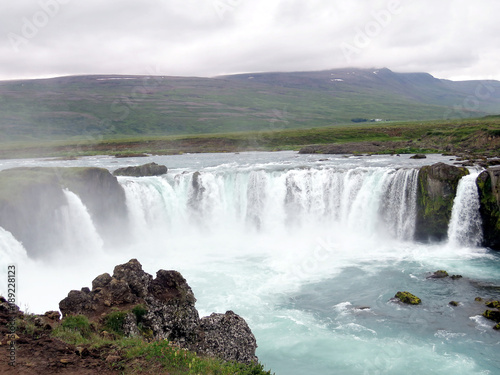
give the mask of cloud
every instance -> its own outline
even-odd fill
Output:
[[[152,69],[160,74],[208,76],[242,72],[267,71],[314,70],[351,66],[364,67],[388,67],[397,71],[426,71],[439,77],[500,78],[495,62],[499,61],[500,27],[496,19],[500,11],[500,3],[495,0],[468,2],[464,0],[379,0],[367,2],[360,0],[192,0],[144,0],[140,2],[129,0],[36,0],[7,3],[0,24],[0,79],[24,78],[78,74],[149,74]]]

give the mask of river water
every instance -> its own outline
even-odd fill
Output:
[[[22,245],[8,232],[0,228],[0,253],[2,264],[16,263],[18,270],[18,302],[24,310],[37,313],[55,309],[70,290],[90,286],[93,278],[132,258],[138,258],[146,271],[154,275],[158,269],[174,269],[180,271],[193,289],[201,316],[231,309],[245,318],[257,337],[259,361],[278,375],[312,374],[425,374],[449,372],[455,374],[497,374],[500,370],[500,333],[492,329],[493,323],[479,316],[487,308],[474,297],[499,299],[500,295],[500,258],[497,253],[477,246],[480,240],[477,194],[472,176],[464,178],[459,188],[449,231],[449,241],[441,243],[419,243],[414,241],[417,167],[441,161],[451,162],[449,157],[433,155],[424,160],[412,160],[405,156],[344,157],[340,156],[299,155],[294,152],[273,153],[201,154],[121,159],[106,157],[92,157],[71,161],[47,160],[0,160],[0,169],[22,166],[95,166],[110,169],[154,161],[169,166],[168,174],[161,177],[120,177],[119,181],[125,190],[130,224],[126,243],[116,247],[105,242],[93,225],[92,218],[78,197],[70,191],[64,191],[68,204],[59,214],[58,228],[64,244],[61,249],[53,249],[42,259],[32,260]],[[390,300],[398,290],[407,290],[420,297],[424,303],[418,306],[405,306]],[[459,280],[427,278],[431,273],[441,269],[464,276]],[[453,300],[460,303],[456,308],[448,304]]]

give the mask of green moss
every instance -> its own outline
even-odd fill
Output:
[[[402,302],[408,304],[417,305],[421,303],[421,299],[414,295],[406,291],[402,292],[400,291],[399,290],[395,296],[395,298],[399,299]]]
[[[489,307],[492,308],[500,309],[500,301],[491,301],[485,304]]]
[[[494,321],[498,323],[500,323],[500,311],[486,310],[482,315],[486,318]]]

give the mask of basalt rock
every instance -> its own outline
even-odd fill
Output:
[[[466,168],[460,168],[442,163],[438,163],[431,166],[425,166],[420,169],[418,180],[417,203],[416,239],[421,241],[436,240],[446,240],[448,227],[451,216],[453,206],[453,202],[456,195],[458,184],[461,178],[469,173]]]
[[[64,317],[80,314],[88,316],[90,320],[105,323],[113,316],[116,332],[132,336],[141,335],[149,339],[166,339],[184,348],[196,351],[201,354],[215,356],[228,361],[232,360],[247,363],[258,360],[255,355],[256,341],[254,336],[243,318],[230,311],[225,314],[214,314],[201,320],[195,306],[196,298],[183,276],[177,271],[158,270],[155,278],[143,271],[140,263],[133,258],[128,263],[116,266],[112,276],[106,273],[99,276],[92,281],[92,290],[86,287],[79,291],[72,291],[58,304]]]
[[[200,328],[203,333],[199,344],[205,353],[216,357],[220,357],[224,355],[226,359],[239,362],[246,363],[256,362],[258,358],[254,355],[257,347],[256,340],[245,320],[230,310],[223,314],[217,314],[215,313],[201,319]]]
[[[150,163],[138,166],[132,166],[118,169],[113,172],[113,176],[129,176],[136,177],[157,176],[163,175],[168,172],[168,168],[163,165],[159,165],[155,162]]]
[[[489,168],[478,176],[477,184],[480,200],[480,212],[483,223],[483,245],[496,250],[500,250],[500,166],[498,166]]]

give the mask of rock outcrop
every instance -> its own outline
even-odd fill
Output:
[[[155,162],[150,163],[138,166],[132,166],[118,169],[113,172],[113,176],[129,176],[136,177],[157,176],[163,175],[168,172],[168,168],[163,165],[159,165]]]
[[[453,206],[453,202],[456,195],[458,184],[461,178],[469,173],[466,168],[453,166],[442,163],[438,163],[431,166],[425,166],[420,169],[418,180],[417,205],[416,239],[424,241],[433,240],[444,240],[447,236],[447,232]]]
[[[80,314],[105,324],[112,316],[119,331],[132,336],[137,335],[157,339],[166,339],[180,346],[202,354],[215,356],[227,360],[232,360],[244,363],[256,362],[255,350],[257,346],[255,338],[244,319],[231,311],[221,314],[216,314],[200,319],[195,306],[196,299],[191,289],[181,274],[175,271],[158,270],[155,278],[143,271],[140,263],[133,258],[128,263],[116,266],[112,276],[106,273],[99,276],[92,282],[92,290],[83,287],[80,291],[72,291],[59,304],[63,317]]]
[[[124,191],[116,178],[106,169],[89,167],[81,168],[38,168],[17,168],[0,171],[0,226],[12,233],[24,246],[30,256],[35,257],[40,256],[49,249],[60,246],[59,229],[53,224],[61,219],[61,208],[68,204],[63,189],[68,189],[77,195],[89,211],[100,235],[104,238],[116,238],[114,231],[126,225],[127,210]]]
[[[477,184],[480,200],[480,212],[483,224],[483,245],[492,248],[496,250],[500,250],[500,166],[499,166],[489,168],[478,176]]]

